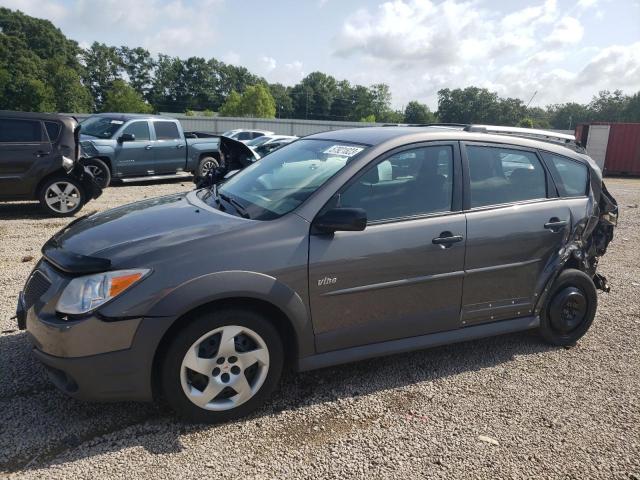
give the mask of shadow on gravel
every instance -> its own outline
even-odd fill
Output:
[[[75,401],[58,392],[46,381],[42,367],[31,357],[25,333],[0,336],[0,472],[15,472],[63,464],[85,458],[140,446],[153,454],[162,455],[183,450],[179,437],[185,433],[220,428],[216,426],[184,424],[163,405],[136,403],[95,403]],[[280,411],[300,409],[310,405],[332,402],[341,399],[368,395],[424,382],[434,382],[447,377],[492,367],[524,356],[552,350],[533,333],[525,332],[441,347],[298,374],[286,373],[280,389],[264,407],[237,424],[263,418],[276,417]],[[405,413],[411,408],[410,401],[399,400],[393,408]]]
[[[11,220],[34,219],[45,219],[49,218],[54,219],[59,218],[47,214],[40,206],[39,202],[23,202],[17,203],[10,202],[6,203],[0,203],[0,220]]]

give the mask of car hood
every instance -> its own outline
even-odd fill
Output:
[[[196,196],[196,190],[188,193],[171,195],[142,201],[77,219],[55,235],[43,246],[43,253],[46,258],[64,271],[79,273],[104,270],[126,261],[130,262],[151,252],[156,252],[247,226],[252,221],[242,218],[233,216],[205,206]]]

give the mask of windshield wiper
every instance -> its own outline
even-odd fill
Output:
[[[246,209],[241,203],[234,199],[222,193],[219,193],[218,196],[233,206],[240,216],[250,219],[250,216],[246,210]]]

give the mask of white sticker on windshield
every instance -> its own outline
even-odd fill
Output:
[[[117,120],[111,120],[110,122],[111,124],[122,125],[124,122],[125,121]]]
[[[326,154],[335,155],[346,157],[349,158],[361,152],[365,147],[348,146],[344,145],[334,145],[329,148],[322,153]]]

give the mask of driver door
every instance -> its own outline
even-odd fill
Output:
[[[363,208],[367,212],[368,226],[361,232],[337,232],[332,235],[311,235],[309,253],[309,281],[310,301],[318,351],[323,352],[458,328],[461,303],[465,251],[466,221],[461,209],[461,166],[458,146],[454,143],[429,144],[396,151],[376,162],[342,188],[326,208],[338,206]],[[451,241],[439,242],[444,237],[452,237]]]
[[[149,126],[149,122],[145,120],[138,120],[128,123],[118,135],[119,136],[126,133],[136,137],[133,141],[118,142],[115,151],[115,172],[118,177],[142,176],[147,175],[147,169],[153,169],[153,150]]]

